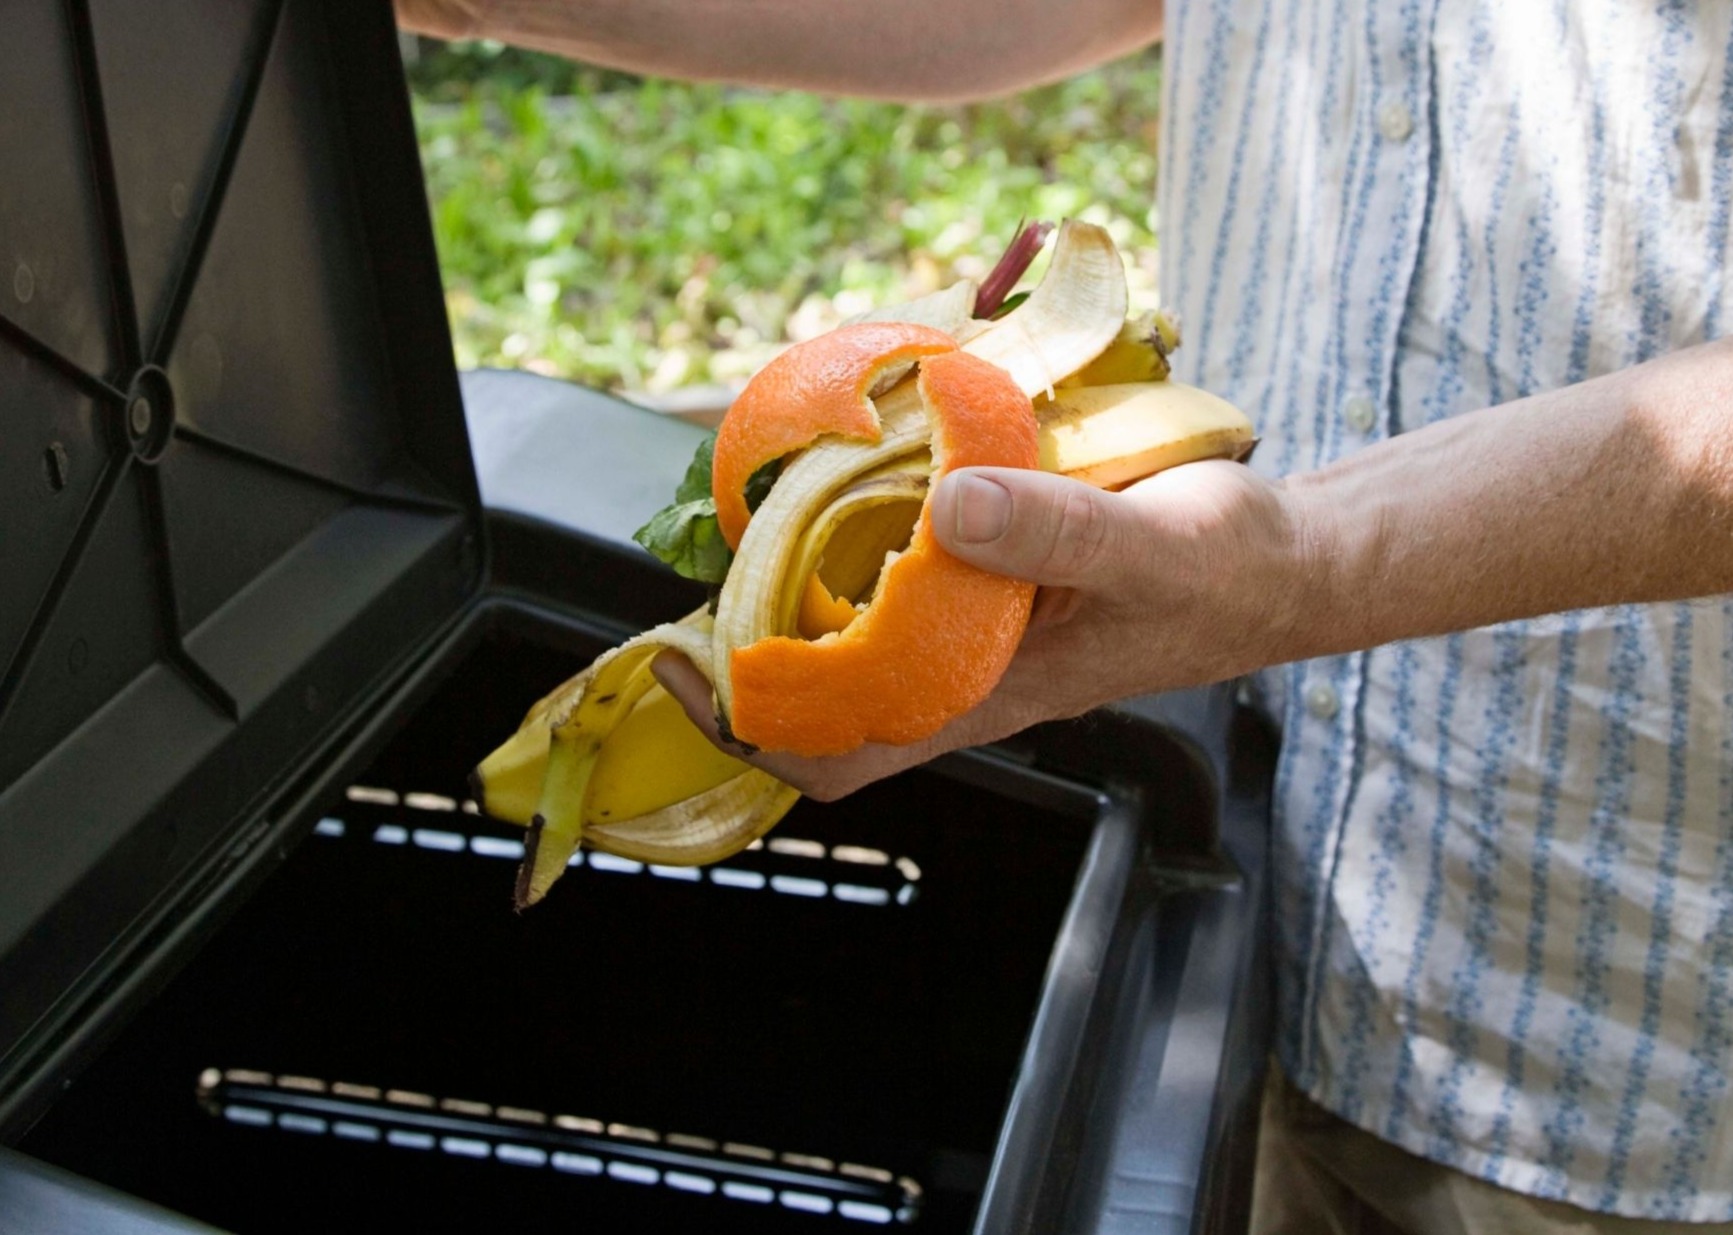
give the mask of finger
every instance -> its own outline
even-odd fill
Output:
[[[928,762],[940,754],[994,740],[1026,726],[1029,720],[1009,719],[999,701],[991,699],[985,705],[959,717],[928,738],[906,745],[868,743],[847,754],[814,758],[764,752],[753,754],[748,761],[818,801],[831,802],[874,782]]]
[[[710,741],[729,754],[740,757],[744,753],[738,744],[725,740],[719,733],[712,688],[708,679],[681,653],[670,649],[657,654],[650,666],[653,675],[666,691],[678,701],[690,720]]]
[[[928,739],[905,746],[870,743],[846,755],[810,758],[784,753],[750,751],[720,736],[710,684],[683,654],[667,649],[651,662],[651,671],[664,688],[680,702],[689,719],[719,749],[766,772],[819,801],[832,802],[868,784],[926,762],[938,754],[1002,737],[1030,723],[1025,706],[1015,709],[1016,720],[995,713],[1012,710],[990,704],[957,719]]]
[[[1078,481],[1035,470],[964,468],[943,478],[934,493],[931,508],[934,531],[943,547],[962,560],[996,573],[1047,585],[1097,591],[1111,588],[1134,566],[1131,559],[1142,551],[1130,525],[1137,515],[1115,496]]]

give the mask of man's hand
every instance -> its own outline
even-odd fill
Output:
[[[1071,717],[1126,696],[1222,680],[1277,659],[1294,623],[1307,572],[1306,539],[1280,489],[1231,462],[1211,462],[1173,469],[1116,494],[1035,470],[968,469],[944,478],[934,494],[931,509],[935,532],[946,549],[977,567],[1041,584],[1029,628],[1015,659],[990,699],[925,741],[904,747],[871,745],[848,755],[819,759],[760,753],[749,760],[812,797],[829,801],[875,780],[951,750],[1001,738],[1041,721]],[[678,654],[665,652],[655,663],[656,674],[702,729],[732,754],[739,751],[718,739],[709,682]]]
[[[1175,468],[1114,495],[1040,472],[972,468],[946,477],[932,496],[934,528],[946,549],[979,567],[1041,583],[1026,638],[993,696],[925,742],[817,760],[755,754],[751,761],[822,801],[952,749],[1000,738],[1039,721],[1072,716],[1119,697],[1222,680],[1255,668],[1570,609],[1733,593],[1733,341],[1724,339],[1576,386],[1450,419],[1372,446],[1321,470],[1270,484],[1239,465],[1211,461]],[[699,725],[716,738],[709,686],[692,667],[665,653],[656,672]]]

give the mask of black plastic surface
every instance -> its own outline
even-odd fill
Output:
[[[498,850],[522,833],[460,811],[462,772],[541,690],[600,649],[593,637],[507,614],[361,778],[374,793],[331,805],[326,822],[21,1144],[25,1151],[217,1224],[243,1231],[359,1229],[564,1230],[578,1214],[593,1232],[859,1229],[841,1208],[849,1200],[871,1222],[904,1208],[924,1231],[964,1231],[972,1218],[1052,947],[1093,824],[1094,796],[1002,769],[994,792],[919,770],[831,806],[799,805],[765,847],[704,871],[652,871],[590,857],[532,912],[509,912],[513,860]],[[432,1119],[427,1150],[336,1135],[338,1120],[379,1129],[389,1113]],[[332,1090],[335,1081],[429,1095],[432,1107],[369,1100]],[[718,1184],[773,1168],[770,1202],[726,1197]],[[639,1171],[580,1177],[551,1163],[561,1149]],[[201,1104],[200,1073],[224,1070],[223,1093]],[[575,1145],[557,1115],[596,1121]],[[729,1143],[774,1151],[774,1160],[725,1149]],[[501,1142],[528,1152],[526,1161],[499,1158]],[[444,1148],[446,1136],[486,1157]]]
[[[227,838],[378,683],[426,648],[481,585],[480,517],[389,5],[305,0],[210,0],[159,6],[117,0],[21,0],[7,5],[0,47],[0,576],[0,1061],[0,1097],[40,1063],[145,932],[173,919],[193,879],[210,879]]]
[[[97,1177],[241,1229],[520,1229],[540,1221],[605,1230],[857,1229],[841,1205],[901,1206],[928,1230],[1110,1229],[1114,1216],[1158,1214],[1175,1231],[1231,1225],[1264,1039],[1255,930],[1261,798],[1228,776],[1227,699],[1219,690],[1144,702],[903,778],[836,807],[801,806],[776,835],[826,846],[826,857],[768,848],[737,863],[761,888],[585,864],[535,916],[506,912],[508,831],[403,792],[459,798],[461,772],[555,677],[613,639],[691,607],[696,594],[626,542],[683,471],[696,432],[557,384],[495,373],[469,379],[496,407],[477,454],[494,514],[483,530],[388,3],[383,0],[16,0],[0,45],[0,781],[0,1132],[15,1137],[75,1078],[28,1143]],[[792,890],[857,829],[914,863],[823,877],[824,898]],[[367,770],[399,796],[393,806],[347,803],[297,851],[336,786]],[[1139,1172],[1154,1154],[1177,1189],[1149,1203]],[[556,1151],[659,1173],[560,1170]],[[691,1156],[710,1154],[715,1195],[671,1183],[701,1175]],[[374,1125],[379,1141],[339,1134],[338,1121]],[[424,1137],[425,1150],[386,1143],[387,1128]],[[756,1178],[772,1200],[720,1195]]]
[[[985,787],[1004,777],[1007,760],[1105,791],[1103,813],[1059,933],[973,1230],[979,1235],[1056,1231],[1232,1233],[1246,1226],[1269,1017],[1263,926],[1272,743],[1225,686],[1134,699],[1077,722],[1040,726],[1000,747],[993,761],[956,757],[945,762],[950,773]],[[612,615],[629,632],[697,603],[698,589],[652,567],[629,539],[630,528],[674,482],[699,430],[660,419],[598,394],[525,374],[479,373],[463,377],[481,481],[491,504],[517,513],[490,513],[495,587],[505,593]],[[614,460],[632,460],[632,468],[604,480],[617,505],[597,510],[590,485],[561,485],[561,461],[586,480]]]
[[[652,413],[596,390],[525,372],[489,369],[463,372],[460,378],[466,405],[486,412],[470,419],[472,447],[483,499],[490,511],[518,515],[573,530],[634,555],[643,553],[630,536],[668,502],[706,431],[674,418]]]
[[[977,1232],[1108,1229],[1152,1214],[1146,1179],[1157,1170],[1174,1185],[1154,1198],[1164,1230],[1208,1232],[1236,1230],[1249,1173],[1257,1078],[1267,1033],[1256,932],[1268,771],[1256,743],[1230,742],[1225,727],[1233,715],[1219,691],[1136,703],[1111,722],[1046,728],[1012,751],[947,760],[949,793],[919,795],[916,809],[896,808],[898,824],[918,829],[952,803],[1001,800],[1007,790],[1034,811],[1057,811],[1059,824],[1103,807],[1103,796],[1014,762],[1107,788],[1104,817],[1090,835],[1084,873],[1072,891],[1056,935],[1051,917],[1040,929],[1051,946],[1031,1035],[1011,1063],[1030,1005],[981,996],[977,974],[970,1007],[953,1006],[914,1027],[952,1037],[901,1040],[908,1065],[945,1104],[971,1067],[949,1076],[959,1048],[1015,1070],[993,1104],[976,1091],[970,1147],[994,1140],[992,1176],[982,1149],[936,1154],[906,1177],[927,1184],[919,1222],[930,1229],[957,1229],[978,1193]],[[322,847],[333,889],[340,893],[335,934],[323,936],[324,881],[301,877],[289,913],[313,914],[311,929],[287,932],[274,956],[248,924],[273,895],[269,890],[211,945],[205,958],[245,955],[260,991],[235,1002],[238,987],[213,987],[203,958],[71,1092],[31,1141],[86,1170],[162,1198],[170,1185],[177,1203],[258,1205],[246,1182],[306,1216],[319,1198],[278,1191],[273,1181],[317,1177],[345,1191],[366,1190],[373,1164],[351,1152],[372,1147],[337,1135],[336,1120],[357,1120],[352,1097],[298,1088],[307,1079],[389,1083],[390,1078],[323,1074],[268,1071],[272,1086],[259,1086],[250,1061],[221,1060],[244,1071],[207,1092],[206,1103],[221,1114],[230,1103],[277,1126],[229,1129],[276,1139],[231,1142],[214,1174],[175,1150],[207,1146],[223,1125],[202,1110],[193,1118],[198,1083],[187,1074],[207,1065],[212,1026],[219,1021],[247,1042],[331,1047],[362,1063],[367,1052],[344,1031],[365,1019],[345,1007],[333,1015],[270,988],[277,977],[297,991],[316,990],[328,968],[348,984],[389,942],[381,932],[354,928],[353,915],[388,911],[386,925],[411,937],[400,951],[411,973],[436,981],[470,942],[456,925],[402,899],[419,894],[398,886],[381,905],[367,903],[367,854],[340,850],[358,839],[347,831],[343,838],[314,837],[289,868],[305,872]],[[695,604],[697,590],[611,538],[511,515],[490,518],[495,603],[487,600],[435,652],[375,704],[363,725],[278,808],[286,822],[260,833],[255,848],[287,854],[286,841],[309,826],[331,788],[357,777],[430,784],[449,797],[460,793],[459,773],[473,756],[466,742],[439,741],[424,725],[376,759],[380,738],[411,716],[463,714],[465,702],[435,691],[485,630],[518,628],[513,613],[578,634],[562,646],[574,663],[583,658],[595,631],[619,638]],[[630,1229],[687,1229],[669,1214],[695,1204],[692,1229],[714,1230],[720,1197],[686,1197],[667,1187],[647,1201],[648,1186],[629,1179],[553,1180],[554,1137],[589,1133],[483,1124],[464,1112],[434,1111],[433,1118],[468,1123],[439,1129],[464,1141],[549,1153],[538,1183],[511,1186],[508,1217],[569,1200],[561,1185],[586,1182],[613,1188],[605,1208]],[[489,1041],[534,1040],[522,1055],[490,1056],[472,1073],[436,1028],[403,1055],[424,1060],[417,1078],[440,1098],[499,1103],[499,1077],[542,1075],[544,1028],[512,1027],[507,1015]],[[522,1163],[481,1162],[438,1148],[436,1157],[400,1156],[386,1172],[402,1190],[440,1195],[454,1177],[494,1199],[485,1171],[496,1181],[533,1175]],[[562,669],[514,653],[502,662],[484,699],[512,711]],[[609,442],[645,415],[620,408],[586,454],[571,456],[574,484],[615,457]],[[820,1142],[795,1152],[833,1152],[852,1124],[845,1106],[814,1113],[807,1125]],[[609,1079],[621,1101],[635,1107],[667,1098],[659,1080],[624,1072]],[[421,862],[413,886],[451,862],[484,860],[417,844],[406,830],[402,855]],[[425,1015],[425,1000],[461,1001],[458,993],[424,994],[402,1001],[404,1033],[447,1019]],[[490,1230],[500,1211],[462,1201],[442,1215],[454,1226]],[[989,895],[995,881],[980,858],[1002,859],[977,841],[969,857],[972,898]],[[710,934],[752,933],[762,910],[756,903],[718,923]],[[498,963],[508,981],[496,1004],[523,989],[521,958],[501,952]],[[801,1225],[841,1218],[839,1193],[830,1217],[777,1209],[773,1222]],[[627,1019],[617,1038],[599,1037],[597,1049],[631,1050],[640,1038]],[[159,1146],[142,1131],[160,1110],[178,1111]],[[854,808],[803,807],[794,819],[822,819]],[[837,1021],[805,1011],[806,1026],[828,1036]],[[459,1077],[462,1092],[432,1090],[430,1075]],[[733,1212],[752,1216],[746,1229],[764,1229],[765,1211],[743,1205]],[[785,1061],[832,1057],[836,1052],[820,1044]],[[326,1121],[316,1135],[307,1123],[280,1124],[283,1115]],[[653,937],[640,956],[654,964],[661,944]],[[584,1115],[647,1119],[626,1111],[599,1110]],[[660,881],[660,877],[615,872],[608,879]],[[382,1129],[395,1125],[376,1109],[367,1117]],[[804,1180],[793,1191],[821,1197],[822,1190]],[[895,1122],[923,1137],[919,1117]],[[763,967],[773,982],[788,971],[778,963]],[[611,1153],[628,1156],[629,1142],[614,1138]],[[397,1124],[417,1111],[393,1104]],[[749,1102],[720,1104],[751,1116]],[[854,1025],[845,1016],[839,1040],[846,1042]],[[677,935],[685,920],[661,915]],[[683,1129],[684,1134],[713,1135],[719,1128]],[[357,1184],[348,1169],[359,1161],[364,1172]],[[360,850],[387,848],[363,836]],[[176,994],[189,988],[204,992],[190,1001]],[[799,864],[809,858],[777,854],[777,860]],[[1249,754],[1229,767],[1230,749]],[[914,970],[943,958],[916,958]],[[667,1143],[630,1152],[664,1152]],[[910,973],[906,955],[893,968]],[[1226,830],[1215,844],[1217,816]]]

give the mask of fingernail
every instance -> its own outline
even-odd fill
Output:
[[[954,479],[954,539],[959,543],[985,543],[998,539],[1008,528],[1012,512],[1012,496],[1006,488],[993,480],[978,475],[965,475]]]
[[[664,651],[657,654],[652,660],[649,667],[657,682],[667,690],[670,686],[670,671],[677,672],[672,663],[673,652]]]

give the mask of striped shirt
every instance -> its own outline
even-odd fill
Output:
[[[1295,1082],[1328,1109],[1406,1149],[1514,1189],[1624,1216],[1733,1221],[1733,601],[1716,600],[1576,612],[1290,666],[1263,675],[1264,695],[1284,727],[1274,837],[1280,1057]],[[1711,0],[1168,0],[1162,294],[1187,327],[1177,375],[1228,396],[1261,422],[1260,466],[1273,474],[1310,469],[1441,418],[1584,380],[1723,333],[1733,310],[1727,274],[1733,185],[1733,4]]]

